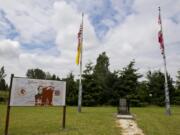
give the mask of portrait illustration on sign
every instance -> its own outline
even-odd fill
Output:
[[[53,99],[53,95],[55,92],[55,90],[53,86],[39,86],[37,89],[38,92],[35,96],[35,104],[36,106],[41,105],[41,106],[48,105],[53,105],[52,101]]]
[[[36,79],[20,78],[13,78],[12,92],[11,96],[11,100],[10,105],[13,106],[50,106],[65,105],[65,91],[66,87],[65,86],[65,82],[61,81],[43,80]]]

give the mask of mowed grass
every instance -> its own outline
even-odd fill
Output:
[[[172,115],[170,116],[166,116],[164,112],[165,112],[165,108],[161,107],[151,107],[139,108],[135,108],[131,109],[131,112],[136,115],[136,120],[140,128],[142,128],[145,134],[148,135],[180,135],[180,106],[175,106],[177,107],[172,107]]]
[[[9,135],[120,135],[120,129],[117,127],[116,122],[116,118],[115,114],[116,112],[116,108],[110,107],[83,107],[82,112],[83,113],[78,113],[76,107],[67,107],[66,125],[66,129],[62,129],[62,108],[60,107],[12,107],[10,120]],[[0,105],[0,134],[3,134],[4,130],[5,117],[6,111],[6,106],[4,105]]]
[[[11,112],[9,132],[9,135],[120,135],[120,129],[116,123],[116,117],[115,115],[117,111],[115,107],[83,107],[83,113],[78,113],[76,107],[67,107],[66,129],[62,129],[62,107],[12,107]],[[136,116],[136,120],[140,128],[142,128],[146,135],[180,135],[180,107],[176,106],[177,107],[172,107],[172,116],[166,116],[164,113],[164,108],[160,107],[155,107],[133,108],[132,107],[131,112]],[[6,107],[5,105],[0,105],[0,134],[3,134],[4,130]]]

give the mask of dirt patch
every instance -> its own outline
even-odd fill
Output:
[[[134,120],[130,119],[118,119],[117,121],[119,126],[122,128],[122,135],[145,135],[141,129],[139,128],[138,128],[137,124]]]

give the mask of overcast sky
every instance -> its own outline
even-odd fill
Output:
[[[39,68],[62,77],[66,76],[71,71],[77,76],[79,73],[79,68],[75,63],[75,59],[77,47],[77,34],[81,20],[81,13],[84,12],[84,44],[83,64],[84,64],[91,60],[95,65],[97,55],[105,50],[110,59],[110,67],[111,71],[121,69],[128,64],[131,60],[135,59],[137,68],[139,68],[139,72],[144,74],[149,70],[163,70],[163,62],[159,45],[157,39],[157,34],[159,29],[158,22],[158,6],[161,6],[164,37],[167,61],[167,66],[169,74],[175,79],[178,70],[180,70],[180,0],[98,0],[0,0],[0,66],[4,66],[9,79],[10,74],[13,73],[17,76],[24,76],[28,68]]]

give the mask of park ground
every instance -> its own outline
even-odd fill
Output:
[[[116,113],[118,108],[114,107],[83,107],[82,113],[78,113],[76,107],[67,107],[67,112],[66,129],[62,129],[62,107],[12,107],[11,112],[10,122],[9,135],[121,135],[121,130],[117,124]],[[172,107],[172,116],[168,116],[164,115],[164,108],[160,107],[154,107],[132,108],[131,113],[135,114],[135,119],[139,126],[143,131],[147,135],[180,135],[180,127],[179,129],[180,121],[180,107],[176,106]],[[6,107],[5,105],[0,105],[0,134],[3,134],[4,128],[5,119]]]

